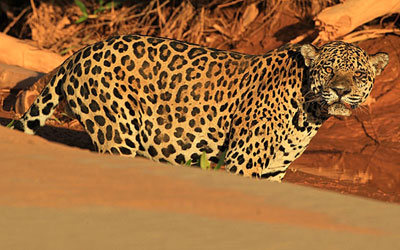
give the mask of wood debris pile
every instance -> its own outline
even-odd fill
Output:
[[[312,10],[324,8],[338,2],[338,0],[321,1],[311,0],[298,0],[294,1],[276,0],[231,0],[227,1],[217,0],[200,1],[186,0],[181,1],[161,0],[140,1],[113,6],[109,9],[99,12],[99,1],[81,1],[84,5],[88,17],[85,21],[78,23],[83,14],[82,9],[72,1],[59,0],[50,2],[42,1],[38,4],[29,6],[31,10],[27,17],[27,24],[31,32],[32,39],[38,47],[49,49],[55,52],[69,55],[83,46],[116,34],[142,34],[173,38],[216,48],[225,49],[232,49],[239,42],[250,38],[260,32],[272,36],[271,32],[282,14],[283,10],[291,10],[303,16],[310,15]],[[6,27],[8,32],[11,27]]]

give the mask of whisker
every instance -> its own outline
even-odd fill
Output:
[[[370,111],[367,106],[361,105],[363,106],[359,105],[361,106],[357,106],[356,109],[353,109],[357,112],[363,113],[367,114],[370,114]]]
[[[319,96],[312,98],[305,101],[305,103],[311,103],[309,102],[319,101],[323,100],[323,98]]]
[[[360,112],[364,112],[368,114],[370,113],[370,112],[369,108],[365,105],[360,105],[359,107],[358,105],[358,110],[362,111]]]
[[[306,98],[311,95],[311,96],[315,94],[311,91],[310,91],[308,92],[303,96]]]

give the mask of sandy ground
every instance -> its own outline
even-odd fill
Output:
[[[196,168],[178,167],[154,163],[148,160],[139,158],[133,159],[99,154],[50,142],[36,136],[29,136],[0,126],[0,214],[0,249],[400,249],[400,205],[376,201],[308,188],[286,183],[278,184],[235,176],[223,172],[203,171]]]

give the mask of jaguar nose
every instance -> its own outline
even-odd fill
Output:
[[[346,87],[340,86],[334,86],[330,88],[339,96],[337,97],[341,97],[343,96],[350,93],[351,91],[351,89]]]

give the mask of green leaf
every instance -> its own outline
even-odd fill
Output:
[[[87,16],[88,14],[87,9],[83,2],[82,2],[79,0],[74,0],[75,4],[79,7],[84,16],[86,15]]]
[[[65,117],[73,119],[75,119],[75,118],[70,116],[69,114],[65,112],[63,112],[59,113]]]
[[[94,14],[98,14],[100,12],[104,11],[105,9],[106,8],[102,6],[100,7],[94,11]]]
[[[103,6],[104,2],[104,0],[99,0],[99,5],[102,6]]]
[[[78,24],[83,22],[87,20],[88,18],[87,14],[86,16],[82,16],[74,23]]]
[[[77,46],[72,46],[67,48],[66,48],[61,51],[60,53],[61,55],[65,55],[66,54],[74,48]]]
[[[70,48],[66,48],[64,49],[59,53],[62,55],[63,55],[67,53],[71,50]]]
[[[219,170],[224,163],[225,156],[227,151],[225,150],[220,156],[219,160],[215,168],[215,170]]]
[[[187,166],[191,166],[192,164],[192,159],[190,159],[183,165]]]
[[[59,124],[61,124],[61,122],[57,117],[53,116],[52,119],[53,119]]]
[[[8,125],[6,125],[7,128],[11,128],[13,125],[15,121],[16,120],[12,120]]]
[[[200,158],[200,168],[203,169],[210,169],[210,162],[208,160],[205,152],[203,152]]]
[[[122,4],[120,3],[122,2],[116,1],[112,1],[108,3],[104,6],[107,10],[112,8],[112,7],[116,8],[117,7]]]

